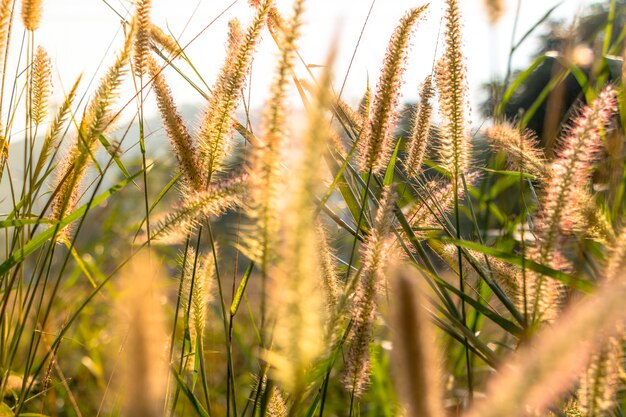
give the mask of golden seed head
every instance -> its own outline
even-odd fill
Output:
[[[379,172],[387,165],[392,149],[392,140],[398,116],[397,109],[400,99],[400,91],[408,57],[410,37],[416,24],[425,12],[427,5],[412,9],[403,16],[391,38],[388,46],[383,67],[372,104],[371,117],[365,128],[359,143],[359,158],[361,169],[365,171]]]
[[[494,25],[499,22],[499,21],[506,11],[506,5],[504,0],[483,0],[484,7],[486,11],[488,17],[491,24]]]
[[[21,13],[24,26],[27,30],[32,31],[37,30],[40,25],[42,13],[42,6],[43,0],[23,0]],[[6,8],[10,10],[10,7]]]
[[[45,50],[40,46],[38,46],[33,62],[31,71],[32,83],[32,102],[31,115],[33,122],[37,125],[41,124],[47,115],[48,99],[51,93],[52,87],[51,61]]]
[[[441,138],[438,150],[441,164],[453,177],[455,182],[462,173],[468,171],[471,155],[471,145],[468,130],[467,114],[468,110],[467,83],[467,73],[464,56],[462,50],[462,26],[458,0],[446,0],[446,10],[444,16],[444,52],[436,66],[436,82],[439,95],[440,114],[443,120],[441,126]]]

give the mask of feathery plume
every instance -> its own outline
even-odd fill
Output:
[[[589,365],[580,380],[580,384],[577,394],[578,401],[580,409],[585,416],[594,417],[605,416],[615,405],[615,398],[617,391],[620,378],[620,361],[623,356],[622,349],[618,338],[611,337],[606,345],[602,347],[592,355]]]
[[[612,245],[609,258],[605,270],[605,277],[613,277],[615,276],[626,267],[626,227],[624,227],[619,234]]]
[[[487,400],[479,402],[467,413],[467,417],[526,416],[530,409],[540,414],[562,394],[572,384],[588,362],[590,352],[606,343],[607,339],[617,333],[616,323],[623,323],[626,318],[626,311],[623,307],[623,300],[626,295],[623,270],[620,275],[602,285],[596,293],[579,301],[560,317],[555,325],[546,328],[536,336],[530,344],[517,351],[508,361],[488,385]]]
[[[42,6],[43,0],[22,0],[22,18],[24,26],[27,30],[31,31],[35,31],[39,27],[41,19],[42,11]]]
[[[200,257],[196,253],[192,248],[188,248],[185,260],[183,275],[183,281],[181,297],[181,305],[182,309],[188,317],[189,328],[191,339],[191,345],[195,347],[198,339],[202,340],[208,315],[208,306],[212,299],[213,279],[215,267],[213,254],[211,250],[207,255]]]
[[[539,178],[543,178],[546,174],[547,166],[542,150],[539,148],[535,134],[528,130],[521,132],[516,128],[507,123],[498,123],[488,128],[485,133],[490,140],[490,144],[494,151],[506,153],[510,169],[516,171],[521,169]]]
[[[183,204],[177,207],[160,222],[151,237],[152,239],[164,237],[172,233],[182,229],[187,230],[194,227],[200,216],[216,216],[237,205],[241,205],[243,200],[242,196],[244,192],[247,179],[247,175],[242,174],[213,184],[204,190],[197,191],[188,195]]]
[[[320,264],[324,289],[326,294],[327,303],[329,310],[334,309],[337,303],[340,292],[341,292],[339,280],[335,263],[333,260],[333,250],[328,243],[327,236],[325,229],[321,222],[317,220],[316,225],[318,248],[320,256]]]
[[[119,318],[118,326],[126,335],[123,374],[124,380],[123,389],[127,415],[153,417],[161,415],[166,383],[167,370],[165,354],[168,340],[164,324],[164,314],[161,302],[162,273],[155,255],[139,254],[120,272],[120,280],[123,290],[119,306],[125,314]]]
[[[273,256],[275,246],[274,241],[278,232],[278,203],[280,192],[277,187],[277,183],[281,170],[280,164],[281,152],[285,147],[286,124],[284,115],[286,104],[289,72],[292,68],[295,55],[296,41],[299,37],[304,0],[295,0],[293,7],[293,15],[286,28],[281,47],[281,53],[270,94],[270,98],[263,115],[259,144],[254,148],[251,159],[250,175],[251,181],[250,189],[252,198],[251,217],[256,221],[258,232],[257,243],[261,259],[260,264],[262,271],[266,271]]]
[[[286,390],[291,391],[296,408],[308,384],[308,377],[313,365],[323,351],[324,319],[325,305],[323,291],[324,273],[320,256],[318,236],[314,225],[315,207],[312,196],[319,187],[319,167],[329,125],[325,119],[325,109],[330,101],[331,69],[335,50],[330,55],[313,102],[308,109],[308,128],[297,147],[299,151],[295,156],[296,161],[288,183],[289,192],[280,213],[281,221],[279,255],[271,274],[271,300],[276,322],[274,337],[275,352],[270,357],[280,356],[282,360],[272,362]]]
[[[10,25],[12,13],[12,5],[14,0],[0,0],[0,71],[3,67],[5,53],[7,46],[9,35]]]
[[[79,84],[82,77],[82,75],[77,78],[77,79],[66,97],[63,103],[59,108],[51,124],[50,124],[46,133],[34,172],[33,178],[37,179],[44,167],[44,165],[48,160],[53,150],[59,146],[61,132],[66,122]]]
[[[440,113],[443,119],[441,126],[441,138],[438,150],[442,166],[452,174],[454,181],[458,181],[459,175],[468,170],[471,154],[471,145],[467,130],[467,105],[467,73],[465,59],[462,50],[462,26],[458,0],[446,0],[446,8],[444,18],[444,52],[436,67],[436,81],[439,97]]]
[[[150,37],[150,20],[151,0],[135,0],[135,14],[133,17],[136,32],[134,40],[133,50],[134,58],[134,71],[137,76],[141,76],[146,73],[148,64],[146,59],[149,57]]]
[[[163,31],[160,27],[152,23],[148,23],[148,29],[149,35],[153,42],[158,45],[162,48],[172,57],[179,57],[183,52],[181,48],[176,39],[171,36]]]
[[[353,110],[344,100],[338,99],[335,105],[335,112],[341,120],[343,120],[346,125],[350,127],[356,135],[360,134],[366,122],[366,120],[363,115],[359,112]]]
[[[244,34],[237,20],[231,22],[226,61],[219,74],[218,79],[213,89],[199,133],[199,139],[203,169],[207,171],[209,179],[215,171],[219,171],[227,155],[235,128],[234,115],[241,99],[241,95],[250,71],[253,56],[268,12],[274,0],[263,0],[259,6],[252,22]]]
[[[69,150],[59,167],[57,181],[54,188],[59,188],[52,204],[50,219],[60,220],[74,209],[79,195],[78,189],[82,180],[89,159],[96,149],[99,142],[99,135],[104,134],[113,121],[111,113],[111,108],[117,97],[119,88],[126,72],[126,66],[129,59],[134,32],[132,26],[123,48],[117,56],[115,61],[103,77],[94,95],[87,106],[79,127],[79,137]],[[69,236],[68,228],[59,231],[59,239]]]
[[[188,192],[205,189],[205,183],[197,157],[197,152],[192,139],[177,109],[170,89],[166,82],[159,66],[153,58],[149,56],[146,59],[146,63],[150,76],[153,79],[152,86],[155,93],[158,107],[168,136],[170,140],[181,170],[187,183]]]
[[[388,257],[393,241],[390,233],[393,220],[393,209],[395,202],[395,192],[387,186],[383,192],[373,228],[368,236],[362,252],[362,267],[353,301],[352,314],[353,325],[348,341],[348,349],[343,378],[344,385],[358,398],[362,395],[369,380],[370,365],[369,360],[369,345],[373,330],[373,326],[377,311],[377,299],[383,279]]]
[[[32,81],[32,97],[31,116],[35,125],[41,124],[44,120],[47,114],[48,99],[50,95],[52,86],[51,61],[44,48],[38,46],[32,65],[31,73]]]
[[[494,26],[501,18],[504,14],[506,10],[505,0],[483,0],[483,4],[490,22]]]
[[[409,265],[393,267],[393,289],[394,299],[392,321],[394,333],[392,356],[396,380],[404,403],[407,407],[409,416],[443,417],[445,413],[442,406],[442,395],[441,378],[438,367],[439,361],[433,340],[434,330],[426,315],[425,307],[426,302],[420,291],[415,289],[408,272]]]
[[[612,336],[605,345],[600,347],[594,351],[586,370],[582,373],[577,394],[581,411],[587,416],[604,416],[614,406],[621,370],[621,361],[623,354],[620,339]],[[625,227],[610,247],[610,255],[604,273],[604,282],[616,279],[626,266],[626,229]],[[616,331],[620,332],[624,330],[618,323]]]
[[[574,121],[565,138],[563,146],[551,168],[541,206],[541,210],[535,224],[535,233],[537,237],[537,245],[530,249],[528,256],[534,261],[558,270],[567,269],[569,265],[560,248],[560,238],[563,234],[570,233],[574,226],[573,219],[577,218],[581,208],[578,190],[583,190],[590,178],[592,164],[598,158],[602,143],[602,135],[616,109],[615,92],[614,88],[609,86],[602,91],[591,105],[585,107]],[[560,307],[564,289],[563,284],[552,279],[547,279],[539,274],[532,272],[527,274],[525,296],[521,301],[523,306],[522,311],[529,313],[533,322],[537,320],[550,321],[554,319]]]
[[[364,135],[359,144],[359,159],[362,170],[377,173],[385,167],[389,158],[393,133],[398,115],[397,110],[399,102],[402,79],[408,57],[409,43],[413,29],[422,16],[428,5],[424,5],[410,10],[404,15],[392,36],[389,43],[377,89],[372,105],[371,118],[366,125]]]
[[[433,111],[431,102],[434,92],[432,81],[432,77],[428,76],[424,82],[421,91],[420,98],[420,102],[414,116],[412,124],[412,130],[408,145],[405,163],[405,167],[409,176],[414,177],[417,173],[421,172],[421,165],[426,153],[431,126],[432,112]]]

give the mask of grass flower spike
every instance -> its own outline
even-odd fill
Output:
[[[409,50],[409,43],[414,27],[426,10],[427,5],[410,10],[404,15],[392,36],[389,43],[385,58],[384,64],[373,101],[370,119],[366,124],[359,147],[359,159],[362,170],[366,172],[370,170],[374,173],[380,172],[387,164],[392,148],[392,139],[398,115],[397,110],[400,98],[400,90]]]
[[[171,141],[173,150],[185,179],[189,190],[203,190],[205,187],[205,182],[202,173],[195,146],[192,138],[177,109],[173,99],[171,91],[165,80],[161,72],[162,70],[153,58],[149,57],[146,60],[149,73],[153,81],[152,86],[155,93],[158,106],[167,134]]]
[[[220,72],[218,79],[213,89],[204,118],[202,122],[199,134],[202,167],[208,178],[221,169],[230,148],[230,143],[235,128],[234,119],[249,72],[256,47],[269,10],[274,0],[263,0],[256,11],[256,15],[247,30],[243,32],[238,22],[232,21],[230,30],[226,61]]]
[[[421,165],[426,153],[431,128],[432,110],[431,100],[434,94],[434,90],[432,84],[432,77],[428,76],[424,82],[421,91],[419,104],[413,119],[413,125],[409,141],[406,155],[405,166],[410,176],[414,176],[421,171]]]
[[[33,62],[31,75],[32,79],[32,104],[31,117],[35,125],[41,124],[47,116],[48,99],[51,93],[52,85],[51,63],[47,53],[40,45],[37,49]]]
[[[453,177],[457,181],[461,174],[468,170],[471,156],[471,145],[468,133],[467,73],[463,51],[461,12],[459,8],[458,0],[446,0],[446,8],[444,16],[444,48],[443,55],[436,66],[436,82],[439,95],[439,101],[440,113],[443,119],[440,129],[441,137],[438,151],[441,164]]]
[[[374,323],[377,312],[377,305],[392,241],[390,235],[393,219],[393,209],[396,197],[394,191],[390,188],[386,188],[380,201],[380,205],[377,212],[374,226],[369,235],[362,251],[362,264],[359,279],[353,301],[352,314],[353,325],[348,342],[348,350],[343,378],[344,383],[348,390],[357,398],[362,395],[369,381],[370,368],[369,351],[369,346],[372,335]]]
[[[22,0],[22,20],[25,28],[30,31],[34,31],[38,29],[41,23],[42,7],[43,0]]]

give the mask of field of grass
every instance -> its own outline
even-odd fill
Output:
[[[315,1],[293,0],[288,8],[269,0],[249,0],[251,18],[230,20],[225,56],[215,80],[204,80],[184,45],[151,20],[151,0],[134,0],[121,23],[125,39],[113,47],[100,80],[66,80],[64,101],[52,105],[52,62],[37,31],[45,14],[45,0],[0,0],[0,416],[233,416],[414,416],[418,417],[623,416],[626,411],[625,329],[626,309],[626,66],[626,5],[623,0],[604,0],[562,34],[548,33],[547,44],[527,70],[508,70],[505,80],[493,83],[483,114],[470,117],[466,49],[480,46],[465,43],[459,0],[444,0],[407,9],[391,36],[378,79],[366,88],[356,108],[341,100],[334,66],[338,52],[331,48],[324,64],[309,65],[298,46],[307,11]],[[432,73],[418,85],[419,102],[406,108],[401,95],[408,60],[420,53],[415,38],[431,7],[444,10],[437,56],[419,57],[434,62]],[[187,80],[206,101],[198,116],[182,110],[168,82],[174,76]],[[251,73],[273,81],[261,113],[251,108],[249,95]],[[253,67],[259,43],[271,42],[277,52],[272,70]],[[551,10],[535,25],[515,33],[511,53],[549,21]],[[485,11],[495,23],[507,1],[485,1]],[[154,136],[155,124],[164,131],[163,140]]]

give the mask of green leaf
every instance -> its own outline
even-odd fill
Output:
[[[194,394],[189,388],[185,382],[182,377],[172,365],[170,368],[171,371],[175,377],[181,390],[189,400],[194,408],[197,414],[202,417],[210,417],[209,413],[206,411],[198,399]]]
[[[395,149],[392,156],[386,171],[383,184],[386,186],[390,186],[392,184],[394,176],[395,165],[400,144],[400,139],[399,139],[396,144]]]
[[[252,271],[254,267],[254,262],[251,262],[246,270],[233,300],[231,304],[230,311],[231,316],[235,315],[239,307],[242,298],[246,288]]]

